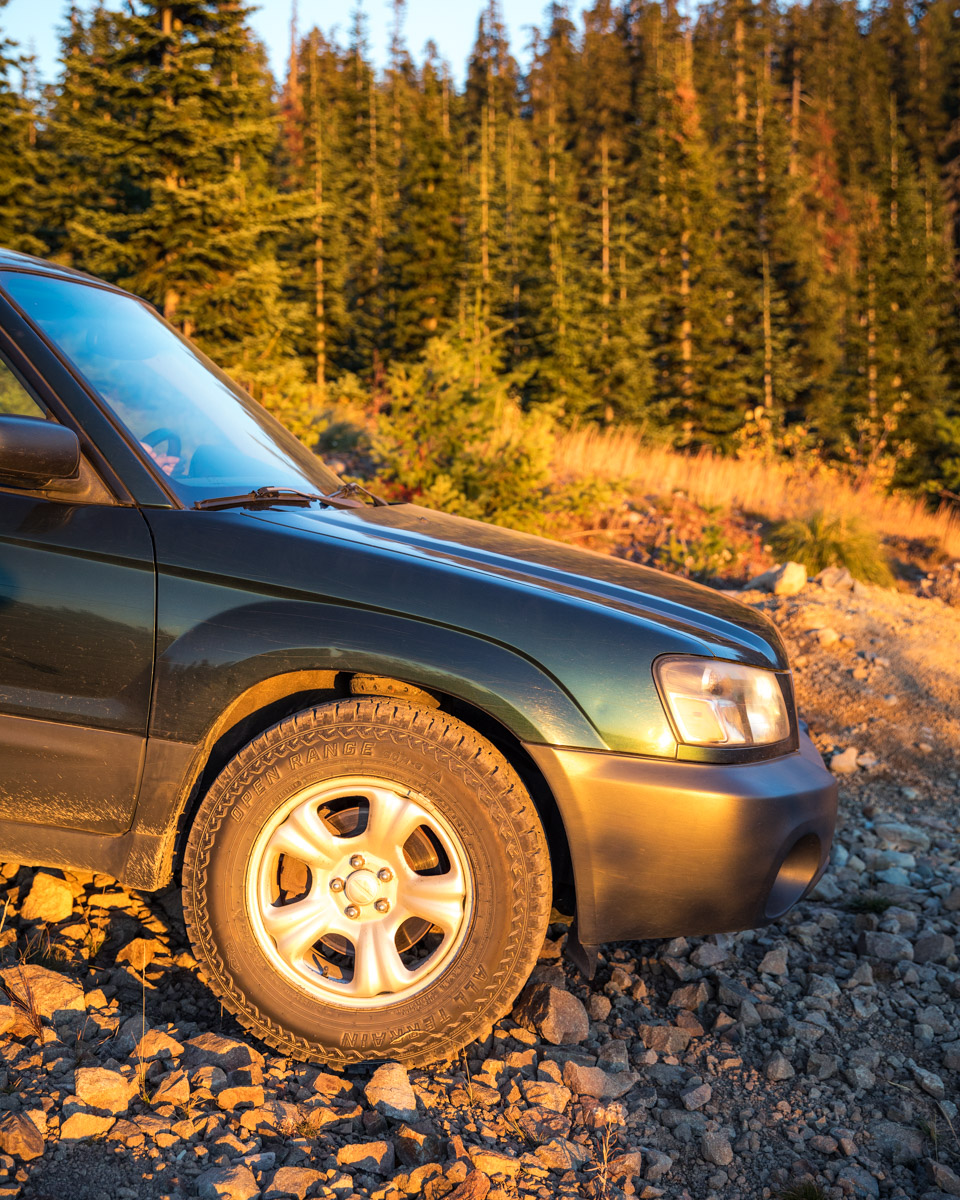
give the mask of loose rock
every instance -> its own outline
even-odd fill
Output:
[[[391,1143],[384,1141],[373,1141],[345,1145],[337,1152],[337,1160],[340,1165],[354,1170],[383,1175],[389,1175],[394,1168],[395,1152]]]
[[[34,964],[27,964],[0,969],[0,983],[7,995],[23,1010],[36,1012],[38,1016],[59,1023],[66,1021],[76,1021],[75,1014],[85,1012],[83,991],[79,984],[63,975]]]
[[[939,933],[929,933],[918,938],[913,948],[913,960],[918,963],[941,963],[955,953],[955,943],[953,938],[945,934]]]
[[[856,747],[852,746],[839,753],[835,754],[830,758],[829,767],[834,774],[843,776],[855,774],[858,770],[858,759],[860,751]]]
[[[397,1132],[394,1141],[396,1156],[405,1167],[414,1168],[440,1159],[441,1153],[440,1141],[432,1127],[403,1125]]]
[[[865,930],[860,934],[857,944],[858,953],[887,962],[896,962],[913,959],[913,946],[907,938],[886,932]]]
[[[583,1041],[589,1035],[589,1019],[583,1004],[569,992],[544,984],[533,984],[526,988],[514,1010],[514,1019],[528,1028],[533,1028],[547,1041],[555,1045],[576,1044]]]
[[[724,1134],[717,1132],[706,1132],[701,1139],[701,1153],[705,1161],[720,1166],[729,1166],[733,1160],[733,1152],[730,1142]]]
[[[307,1167],[281,1167],[274,1172],[262,1192],[262,1200],[286,1200],[290,1197],[294,1197],[298,1200],[305,1200],[308,1191],[321,1183],[325,1175],[321,1172]]]
[[[707,1084],[701,1083],[688,1085],[681,1093],[681,1099],[685,1108],[689,1111],[699,1110],[712,1099],[712,1088]]]
[[[758,967],[758,973],[776,976],[784,976],[788,973],[787,960],[788,952],[787,947],[781,946],[770,950],[765,954]]]
[[[764,1073],[769,1081],[781,1081],[794,1077],[795,1071],[788,1059],[780,1052],[776,1052],[764,1063]]]
[[[64,880],[44,872],[38,872],[34,879],[29,892],[20,909],[22,920],[55,923],[63,921],[71,916],[73,908],[73,893],[69,884]]]
[[[116,959],[117,963],[127,963],[136,971],[143,971],[157,956],[165,951],[163,944],[153,939],[136,938],[120,949],[117,954]]]
[[[135,1081],[125,1077],[118,1072],[102,1068],[80,1068],[76,1070],[74,1090],[78,1098],[84,1105],[104,1113],[108,1113],[116,1116],[126,1112],[132,1095],[136,1089]]]
[[[672,1054],[682,1053],[688,1046],[692,1036],[691,1032],[687,1029],[666,1025],[639,1025],[638,1034],[647,1048],[661,1053]]]
[[[115,1117],[80,1111],[71,1114],[61,1126],[60,1131],[60,1142],[77,1141],[102,1136],[107,1133],[115,1123]]]
[[[188,1041],[184,1047],[184,1065],[188,1067],[209,1065],[219,1067],[227,1072],[250,1066],[263,1067],[264,1061],[261,1054],[243,1042],[213,1033],[205,1033]]]
[[[946,1165],[934,1160],[928,1160],[926,1165],[930,1181],[944,1193],[950,1196],[960,1196],[960,1176]]]
[[[410,1084],[406,1069],[398,1063],[386,1063],[375,1071],[364,1092],[368,1103],[386,1116],[396,1120],[409,1122],[417,1120],[417,1109],[416,1097]]]
[[[28,1162],[44,1154],[44,1139],[31,1119],[19,1113],[7,1112],[0,1119],[0,1152]]]
[[[213,1169],[202,1173],[197,1180],[197,1195],[203,1200],[255,1200],[261,1193],[252,1171],[247,1166],[237,1165],[230,1167]]]

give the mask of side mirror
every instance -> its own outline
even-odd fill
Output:
[[[10,485],[26,487],[42,487],[54,481],[76,478],[80,465],[80,447],[78,438],[72,430],[52,422],[30,417],[0,416],[0,480]]]

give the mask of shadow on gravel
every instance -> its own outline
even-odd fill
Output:
[[[32,1165],[30,1178],[21,1194],[23,1200],[108,1200],[127,1200],[170,1192],[179,1185],[175,1166],[157,1162],[145,1153],[125,1151],[122,1146],[96,1142],[77,1143],[61,1160],[48,1162],[42,1160]]]

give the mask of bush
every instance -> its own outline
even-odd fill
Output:
[[[672,573],[681,573],[701,582],[721,576],[723,572],[738,556],[723,528],[715,523],[707,523],[700,534],[685,538],[672,529],[664,544],[653,553],[658,566]]]
[[[519,379],[500,373],[494,355],[478,353],[476,346],[445,337],[429,341],[418,364],[394,366],[386,375],[382,411],[378,414],[370,445],[376,475],[399,496],[440,510],[524,530],[547,532],[597,500],[595,488],[581,480],[574,486],[554,483],[555,414],[542,405],[533,412],[524,412],[517,397]]]
[[[780,523],[772,531],[769,542],[774,553],[781,561],[791,560],[801,563],[811,576],[828,567],[835,566],[846,567],[854,578],[887,587],[893,584],[893,576],[877,535],[856,517],[841,515],[830,515],[818,509],[805,519],[795,518]]]

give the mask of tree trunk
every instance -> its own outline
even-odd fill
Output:
[[[609,308],[611,300],[611,248],[610,228],[611,224],[610,209],[609,146],[608,136],[605,131],[600,138],[601,176],[601,302],[603,310],[602,327],[602,342],[606,345],[609,341]]]
[[[759,206],[758,235],[761,247],[763,363],[763,386],[764,406],[768,413],[772,410],[774,401],[773,380],[773,354],[769,241],[767,221],[767,179],[765,133],[765,102],[758,85],[758,92],[756,110],[757,188]]]
[[[170,323],[174,323],[181,296],[175,287],[169,282],[164,292],[163,315]],[[173,15],[170,7],[164,7],[161,11],[161,32],[166,40],[173,35]],[[172,72],[173,65],[168,42],[165,42],[162,58],[162,70],[166,73]],[[178,188],[179,180],[175,171],[169,170],[164,178],[167,189],[174,190]],[[164,105],[171,110],[175,106],[172,93],[168,88],[164,95]]]
[[[317,76],[318,47],[315,34],[311,39],[310,54],[310,106],[313,123],[313,176],[315,213],[314,218],[314,305],[315,327],[316,381],[322,403],[325,398],[326,357],[325,286],[324,262],[325,238],[323,203],[324,113]]]
[[[894,232],[898,227],[899,214],[898,207],[899,172],[898,135],[898,113],[896,96],[891,89],[889,101],[890,168],[890,187],[891,191],[890,212],[890,227]]]

